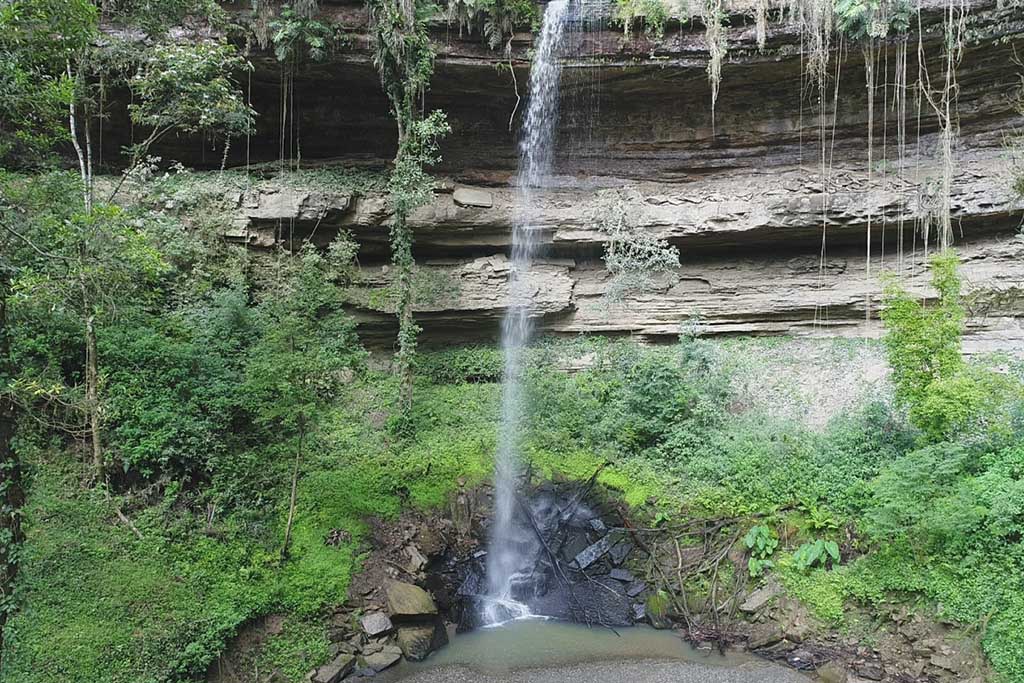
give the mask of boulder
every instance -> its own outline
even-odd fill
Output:
[[[646,590],[647,586],[643,581],[638,580],[631,583],[626,587],[626,594],[630,597],[637,597]]]
[[[392,617],[401,618],[412,618],[432,615],[436,615],[438,611],[435,602],[427,591],[412,584],[395,581],[388,586],[386,592],[388,608]]]
[[[447,633],[441,624],[435,621],[434,623],[399,627],[397,639],[399,648],[406,658],[412,661],[421,661],[433,651],[447,643]]]
[[[388,633],[392,630],[393,626],[389,617],[385,614],[378,612],[374,612],[365,615],[360,619],[360,623],[364,632],[370,637],[374,637]]]
[[[377,672],[383,671],[398,662],[402,656],[402,649],[396,646],[390,645],[384,647],[381,651],[367,656],[365,658],[366,667],[370,668]]]
[[[783,639],[783,633],[781,628],[777,623],[771,622],[760,624],[752,629],[748,637],[748,647],[753,650],[771,646],[779,642]]]
[[[356,661],[354,656],[347,654],[340,654],[328,664],[318,668],[312,678],[312,683],[336,683],[354,669]]]

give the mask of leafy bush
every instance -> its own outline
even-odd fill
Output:
[[[1024,399],[1024,388],[1019,380],[981,367],[967,365],[961,354],[961,342],[966,314],[962,301],[957,255],[951,250],[931,258],[932,283],[939,296],[933,306],[926,306],[914,298],[893,279],[886,286],[882,319],[886,329],[885,342],[894,379],[897,399],[908,408],[911,422],[922,430],[926,439],[933,442],[951,438],[1006,436],[1011,429],[1017,403]]]
[[[756,525],[747,532],[742,541],[750,553],[748,561],[748,572],[751,577],[760,577],[764,571],[773,567],[770,557],[778,546],[778,539],[774,532],[768,527],[763,525]]]
[[[816,565],[826,569],[829,564],[836,565],[840,560],[840,553],[838,544],[832,540],[818,539],[814,541],[802,544],[793,554],[793,564],[800,571],[806,571]]]
[[[615,20],[620,23],[628,33],[635,25],[642,24],[646,33],[656,39],[663,38],[666,25],[671,16],[665,0],[616,0]]]
[[[436,384],[452,384],[486,382],[501,382],[504,366],[503,354],[500,349],[489,347],[469,347],[440,351],[422,352],[415,358],[415,366],[418,376]]]

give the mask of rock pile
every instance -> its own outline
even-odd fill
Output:
[[[649,587],[627,568],[636,544],[615,509],[584,500],[594,487],[592,481],[583,486],[547,483],[521,500],[518,511],[521,527],[537,541],[523,548],[533,557],[525,564],[534,568],[531,576],[520,579],[512,589],[514,598],[528,606],[533,614],[595,626],[626,626],[647,620],[645,604]],[[481,550],[466,558],[452,558],[438,571],[454,590],[456,611],[453,615],[460,631],[479,627],[482,603],[486,601],[486,551]]]
[[[332,639],[338,639],[332,646],[332,659],[326,664],[310,672],[307,679],[311,683],[335,683],[368,679],[399,662],[403,657],[413,661],[420,661],[433,651],[447,643],[447,631],[434,599],[425,589],[409,583],[394,581],[386,586],[386,611],[367,611],[356,617],[341,613],[336,616],[336,628],[330,632]]]

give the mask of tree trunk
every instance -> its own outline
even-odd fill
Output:
[[[68,115],[69,133],[78,161],[82,187],[84,208],[87,214],[92,214],[92,180],[91,173],[92,169],[91,152],[91,140],[88,135],[88,121],[86,121],[87,141],[88,154],[84,153],[79,140],[76,116],[76,100],[73,96],[69,102]],[[75,81],[77,88],[78,84],[72,70],[70,60],[66,64],[66,72],[69,79]]]
[[[305,430],[305,418],[300,416],[299,425],[298,443],[296,451],[290,493],[288,514],[284,541],[281,552],[281,560],[287,559],[295,513],[297,494],[297,484],[300,471],[303,449],[303,445]]]
[[[20,461],[12,445],[15,422],[15,404],[7,388],[7,382],[13,373],[6,313],[6,306],[10,288],[10,277],[0,264],[0,540],[0,614],[0,671],[3,671],[3,652],[4,630],[12,608],[11,597],[14,583],[18,570],[18,548],[23,540],[21,517],[24,500],[24,494]]]
[[[105,480],[105,469],[103,459],[99,411],[97,346],[95,330],[94,316],[90,315],[86,318],[86,407],[92,446],[92,452],[93,464],[97,483],[102,484]]]

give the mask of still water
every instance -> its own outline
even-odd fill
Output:
[[[453,636],[450,644],[419,663],[405,662],[374,679],[386,683],[401,681],[408,683],[505,683],[601,683],[614,681],[644,683],[806,683],[809,679],[788,669],[770,664],[747,653],[728,652],[724,655],[692,648],[672,632],[639,627],[610,630],[545,620],[523,620],[502,627],[483,629]]]

